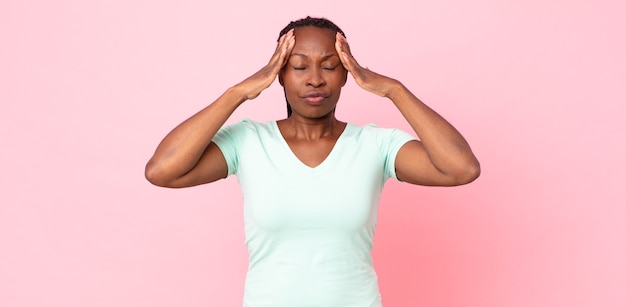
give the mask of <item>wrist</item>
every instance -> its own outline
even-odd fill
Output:
[[[245,93],[238,84],[236,85],[231,87],[227,89],[224,95],[231,98],[230,100],[236,101],[238,106],[244,102],[249,99]]]
[[[385,97],[390,99],[393,100],[399,96],[402,92],[406,90],[402,83],[394,79],[391,79],[391,81],[387,87],[387,90],[384,96]]]

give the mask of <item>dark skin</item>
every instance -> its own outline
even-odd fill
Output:
[[[479,176],[480,167],[468,144],[458,131],[443,118],[423,103],[398,81],[376,73],[360,66],[353,56],[344,37],[327,29],[312,27],[302,27],[290,31],[280,38],[276,49],[268,64],[255,74],[229,89],[213,103],[179,125],[166,136],[146,166],[146,178],[155,185],[174,188],[194,186],[227,177],[227,166],[221,151],[211,140],[228,118],[243,102],[255,98],[278,77],[293,111],[290,117],[277,122],[281,134],[295,155],[307,166],[314,167],[322,163],[329,154],[347,124],[336,119],[334,111],[349,72],[360,87],[377,95],[388,98],[397,107],[419,137],[420,141],[411,141],[402,146],[395,160],[396,172],[399,180],[420,185],[451,186],[469,183]]]
[[[285,89],[285,93],[293,112],[289,118],[277,122],[281,133],[295,155],[305,164],[310,167],[314,167],[322,163],[324,159],[328,156],[345,127],[347,123],[338,121],[333,114],[339,98],[341,89],[346,82],[347,74],[334,47],[335,39],[333,31],[311,27],[295,28],[296,35],[303,38],[293,48],[286,64],[279,73],[279,81]],[[313,99],[307,99],[307,95],[312,95]]]

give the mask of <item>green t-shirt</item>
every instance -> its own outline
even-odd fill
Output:
[[[222,152],[227,162],[229,175],[235,174],[241,186],[244,200],[244,219],[246,242],[249,252],[249,267],[245,283],[244,307],[297,307],[301,306],[348,307],[382,307],[377,280],[370,255],[377,217],[377,210],[381,191],[386,180],[391,177],[395,178],[395,157],[401,146],[416,138],[400,130],[378,128],[372,125],[361,127],[348,123],[329,155],[321,164],[313,168],[306,165],[297,158],[281,135],[276,122],[259,123],[249,120],[244,121],[222,128],[213,139]]]

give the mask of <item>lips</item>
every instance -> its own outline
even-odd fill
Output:
[[[304,101],[308,104],[314,105],[318,105],[322,103],[328,96],[328,94],[324,92],[320,91],[312,91],[305,93],[302,97]]]

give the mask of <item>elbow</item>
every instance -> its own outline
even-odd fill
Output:
[[[168,180],[162,169],[164,168],[157,166],[159,165],[153,162],[154,161],[149,161],[145,168],[144,175],[148,182],[156,186],[163,187],[171,187]]]
[[[475,161],[471,163],[467,163],[463,169],[457,174],[456,179],[456,185],[462,185],[470,183],[477,179],[480,176],[481,170],[479,162],[476,159]]]

